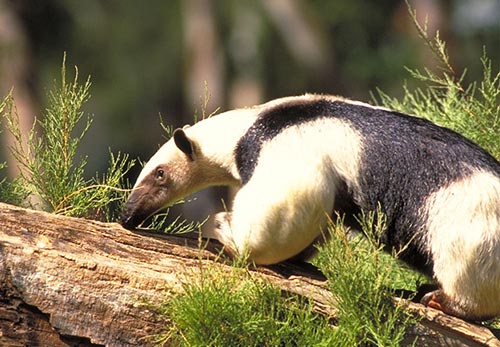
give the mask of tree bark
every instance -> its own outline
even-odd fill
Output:
[[[131,232],[114,223],[104,223],[28,210],[0,203],[0,346],[154,346],[154,337],[165,331],[168,321],[156,312],[155,304],[168,300],[169,296],[182,290],[182,285],[198,274],[203,267],[209,265],[229,269],[230,265],[220,255],[221,248],[214,242],[199,241],[196,237],[192,238],[141,231]],[[474,325],[414,303],[402,302],[415,314],[423,317],[422,321],[409,332],[409,339],[419,335],[418,345],[439,346],[448,345],[461,346],[500,346],[500,341],[493,335],[499,333],[482,326]],[[313,301],[317,312],[334,318],[335,314],[332,297],[321,274],[305,266],[284,263],[270,267],[253,269],[251,273],[269,280],[287,292],[303,295]]]

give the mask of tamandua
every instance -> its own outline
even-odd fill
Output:
[[[419,118],[338,97],[308,94],[301,96],[282,98],[257,106],[229,111],[203,120],[190,127],[176,130],[173,135],[146,164],[140,174],[124,209],[122,223],[127,229],[135,228],[150,215],[184,197],[209,186],[220,185],[235,185],[241,187],[234,199],[232,212],[218,214],[219,227],[210,234],[236,253],[248,253],[251,260],[261,264],[272,264],[294,257],[318,239],[327,222],[327,215],[344,214],[347,221],[362,210],[371,211],[380,206],[387,219],[387,229],[381,237],[388,249],[396,250],[403,261],[434,278],[440,288],[426,295],[421,302],[450,314],[470,320],[481,320],[500,315],[500,163],[483,149],[455,132]]]

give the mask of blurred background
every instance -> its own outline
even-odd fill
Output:
[[[377,87],[395,97],[402,96],[404,81],[411,78],[404,68],[434,67],[433,58],[418,36],[409,16],[405,2],[401,0],[168,0],[128,1],[116,0],[0,0],[0,96],[5,96],[13,86],[14,95],[23,126],[28,130],[35,116],[42,117],[47,94],[59,77],[63,54],[67,52],[68,79],[72,79],[74,65],[78,66],[81,81],[91,76],[91,98],[84,109],[93,119],[93,124],[83,142],[81,152],[89,158],[88,175],[106,171],[108,163],[108,149],[130,154],[132,158],[148,159],[165,140],[159,113],[167,124],[178,126],[193,122],[194,114],[201,116],[203,100],[207,89],[209,94],[207,113],[260,103],[277,97],[313,92],[335,94],[370,102]],[[466,80],[478,80],[481,74],[480,59],[484,45],[493,63],[493,72],[500,68],[500,0],[414,0],[410,1],[422,23],[426,20],[430,34],[438,30],[445,41],[456,72],[467,66]],[[224,190],[215,189],[203,194],[184,211],[188,219],[198,219],[221,209],[220,198],[225,196]],[[10,160],[6,150],[9,138],[3,130],[0,161]],[[132,184],[140,170],[138,165],[130,174]],[[15,174],[14,165],[3,171],[0,175]]]

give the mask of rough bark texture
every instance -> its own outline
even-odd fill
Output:
[[[149,346],[154,344],[153,337],[162,332],[167,322],[158,316],[152,303],[168,300],[168,296],[181,290],[182,283],[188,281],[206,264],[229,268],[219,257],[220,250],[215,243],[209,243],[201,251],[198,239],[150,233],[143,231],[131,232],[114,223],[105,223],[53,215],[0,204],[0,346]],[[440,346],[446,345],[462,346],[500,346],[499,341],[490,329],[468,323],[414,303],[408,303],[408,309],[423,317],[422,321],[409,334],[420,338],[418,345]],[[285,263],[272,267],[255,269],[254,275],[264,277],[286,291],[306,296],[315,301],[318,313],[334,316],[333,302],[321,275],[311,269]]]

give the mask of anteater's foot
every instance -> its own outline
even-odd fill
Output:
[[[456,301],[450,298],[440,289],[425,294],[421,300],[422,304],[427,306],[441,311],[447,314],[470,321],[481,321],[488,320],[494,318],[494,316],[488,315],[477,315],[477,313],[471,312],[463,307],[463,305]]]
[[[204,229],[202,233],[203,237],[216,240],[220,242],[224,247],[224,252],[233,258],[237,254],[236,250],[232,236],[231,224],[231,220],[232,214],[229,212],[219,212],[214,217],[214,227],[211,229]]]

